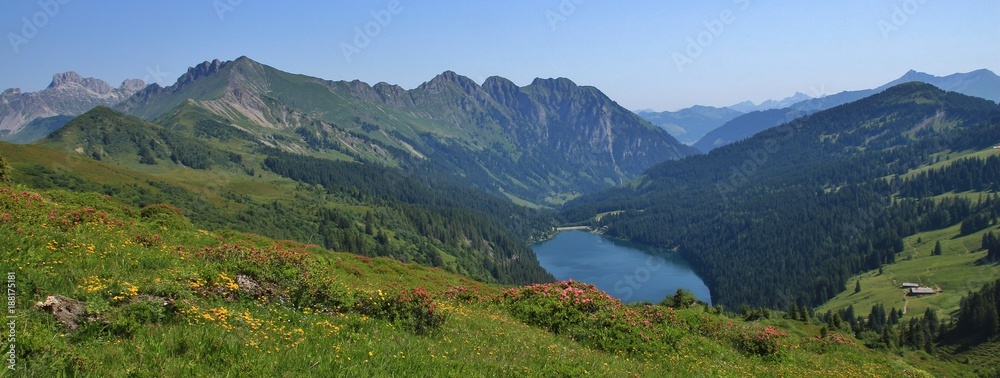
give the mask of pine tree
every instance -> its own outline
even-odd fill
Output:
[[[853,292],[857,293],[860,293],[862,290],[860,282],[860,280],[857,280],[856,282],[855,291]]]
[[[885,327],[882,331],[881,340],[885,347],[890,348],[894,348],[897,340],[898,340],[898,336],[894,332],[892,327]]]
[[[989,232],[984,234],[982,240],[982,248],[988,251],[987,257],[986,257],[988,261],[995,261],[1000,259],[1000,239],[993,232]]]
[[[841,317],[839,313],[834,313],[832,317],[831,324],[834,329],[840,329],[842,325],[842,321]]]
[[[937,256],[942,255],[942,249],[940,241],[937,241],[933,250],[931,254],[933,256]]]
[[[370,212],[367,212],[364,220],[365,226],[365,233],[369,235],[373,235],[374,233],[374,225],[375,221],[372,212],[368,211]]]
[[[788,313],[788,318],[793,319],[797,319],[799,315],[798,313],[799,311],[796,301],[792,301],[789,308]]]
[[[940,323],[938,319],[936,311],[932,310],[931,308],[927,308],[924,315],[924,319],[929,334],[931,338],[939,336],[939,329]]]
[[[893,326],[898,324],[899,322],[900,316],[897,311],[894,308],[890,310],[889,315],[888,325]]]

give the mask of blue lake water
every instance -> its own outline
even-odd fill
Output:
[[[560,231],[554,238],[531,245],[541,265],[559,280],[571,279],[593,284],[598,288],[625,302],[649,301],[656,304],[680,288],[691,291],[697,298],[711,304],[709,289],[686,261],[678,254],[640,244],[627,242],[583,231]]]

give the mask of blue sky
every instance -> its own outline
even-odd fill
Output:
[[[494,74],[526,86],[535,77],[567,77],[582,85],[594,85],[629,109],[673,110],[697,104],[723,106],[746,100],[780,99],[799,91],[810,95],[876,87],[898,77],[910,69],[941,75],[984,68],[1000,73],[1000,2],[993,0],[946,1],[936,0],[845,0],[841,1],[731,0],[708,1],[486,0],[456,2],[423,0],[335,1],[190,0],[154,1],[11,0],[0,3],[0,30],[5,37],[0,46],[0,87],[36,91],[47,85],[53,73],[72,70],[117,85],[127,77],[170,84],[189,67],[211,59],[231,60],[242,55],[286,71],[336,80],[386,81],[410,89],[448,69],[480,82]]]

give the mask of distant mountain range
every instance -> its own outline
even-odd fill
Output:
[[[674,112],[668,111],[661,112],[647,111],[638,111],[638,115],[651,123],[664,129],[684,144],[690,145],[695,143],[710,131],[716,129],[730,120],[745,113],[731,108],[722,108],[698,105]]]
[[[772,109],[786,108],[800,102],[814,98],[810,96],[797,91],[794,95],[781,100],[767,100],[756,106],[752,101],[746,101],[726,107],[743,113],[747,113],[755,111],[764,111]]]
[[[109,106],[122,102],[146,86],[142,80],[134,79],[125,80],[118,89],[101,80],[93,78],[85,78],[74,72],[66,72],[55,75],[47,88],[37,92],[22,92],[17,88],[6,89],[0,96],[0,140],[19,142],[29,142],[43,137],[65,123],[73,116],[80,115],[96,106]]]
[[[421,170],[435,170],[465,176],[473,185],[535,204],[559,204],[567,198],[631,180],[654,164],[697,152],[614,102],[596,88],[578,85],[567,79],[538,79],[523,88],[502,77],[489,77],[482,85],[448,70],[410,91],[384,82],[372,85],[358,81],[333,81],[287,73],[243,57],[230,62],[208,61],[191,68],[169,87],[153,84],[143,88],[140,81],[128,81],[116,91],[96,79],[80,79],[78,75],[53,81],[51,87],[36,94],[24,94],[24,98],[45,98],[44,102],[21,101],[7,134],[9,140],[26,141],[43,137],[68,120],[62,119],[38,130],[25,127],[31,116],[77,115],[97,105],[107,105],[122,112],[165,125],[219,124],[246,132],[260,143],[289,152],[341,160],[346,159]],[[53,104],[67,104],[53,110]]]
[[[874,89],[847,91],[823,97],[804,100],[779,109],[759,110],[735,117],[717,128],[708,132],[697,142],[692,145],[700,151],[707,152],[715,148],[747,138],[759,132],[806,115],[861,99],[876,94],[896,85],[909,82],[923,82],[947,91],[952,91],[989,100],[995,102],[1000,101],[1000,77],[988,70],[983,69],[965,73],[960,73],[939,77],[911,70],[899,78]]]
[[[746,101],[726,107],[715,107],[698,105],[676,111],[668,111],[658,112],[651,110],[640,110],[636,112],[639,116],[653,124],[666,130],[681,142],[687,145],[692,145],[701,139],[707,133],[721,126],[727,122],[743,114],[756,111],[764,111],[779,108],[785,108],[802,101],[810,99],[810,96],[798,92],[795,94],[782,100],[767,100],[758,105],[750,101]]]

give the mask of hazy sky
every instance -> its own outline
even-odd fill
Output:
[[[35,91],[47,86],[53,73],[73,70],[86,77],[98,77],[116,86],[127,77],[170,85],[189,67],[210,59],[232,60],[242,55],[282,70],[334,80],[386,81],[410,89],[448,69],[480,82],[494,74],[526,86],[535,77],[567,77],[582,85],[596,86],[628,109],[674,110],[697,104],[723,106],[747,100],[781,99],[797,91],[812,95],[877,87],[913,69],[938,76],[984,68],[1000,73],[1000,1],[882,0],[797,1],[786,0],[650,1],[545,0],[469,1],[273,1],[251,0],[154,1],[11,0],[0,2],[0,31],[6,36],[0,47],[0,87]]]

